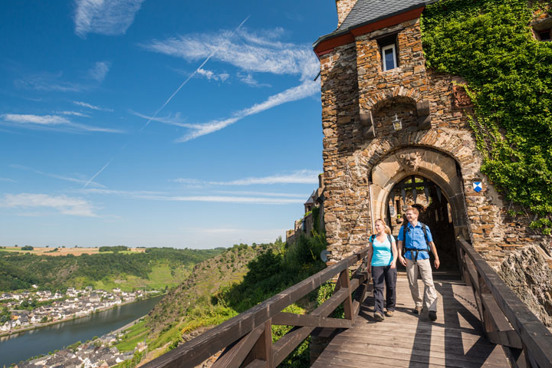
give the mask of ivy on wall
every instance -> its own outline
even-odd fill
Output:
[[[467,89],[474,104],[474,116],[470,121],[484,160],[481,170],[507,199],[524,207],[534,214],[532,226],[550,235],[552,225],[552,42],[536,41],[530,25],[534,12],[550,12],[550,6],[545,3],[528,4],[526,0],[443,0],[426,7],[422,17],[423,45],[428,67],[440,72],[462,76],[468,83]]]

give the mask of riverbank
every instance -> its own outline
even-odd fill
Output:
[[[7,337],[42,328],[66,322],[79,320],[84,318],[89,317],[94,314],[114,309],[119,307],[138,302],[162,296],[164,294],[160,292],[158,294],[152,295],[146,298],[142,298],[129,301],[114,305],[109,307],[99,308],[88,314],[76,317],[75,315],[64,319],[31,325],[20,329],[11,330],[6,332],[0,332],[0,338]]]
[[[115,308],[91,315],[87,318],[81,318],[19,334],[8,337],[3,337],[4,341],[0,342],[0,368],[4,365],[8,367],[12,364],[22,362],[33,363],[29,365],[19,365],[36,368],[35,364],[40,367],[53,366],[60,367],[55,362],[63,359],[63,366],[71,366],[72,362],[66,361],[70,357],[81,359],[88,357],[96,362],[99,358],[113,357],[117,356],[121,359],[128,359],[127,354],[132,356],[132,351],[116,353],[114,349],[108,353],[105,347],[112,349],[114,341],[121,333],[114,333],[121,328],[130,326],[137,320],[144,317],[158,303],[162,296],[132,303],[128,303],[120,308]],[[83,365],[82,361],[77,366]],[[95,351],[99,346],[103,347]]]

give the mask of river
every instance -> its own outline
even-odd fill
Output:
[[[11,364],[26,360],[34,356],[45,354],[61,349],[78,341],[87,341],[96,336],[101,336],[117,329],[147,314],[162,297],[157,297],[140,301],[90,315],[86,317],[28,331],[15,335],[0,337],[0,367],[7,367]]]

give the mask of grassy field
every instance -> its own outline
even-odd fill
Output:
[[[94,289],[110,290],[114,288],[120,288],[124,291],[131,291],[137,289],[141,289],[145,288],[149,289],[162,290],[166,286],[173,287],[183,282],[190,273],[192,267],[186,267],[172,268],[172,270],[168,264],[160,264],[152,267],[152,272],[148,275],[148,279],[144,279],[131,275],[122,275],[125,279],[106,279],[94,282]]]
[[[6,247],[1,249],[2,250],[7,252],[20,253],[28,253],[37,255],[52,256],[65,256],[70,255],[79,256],[83,254],[87,254],[91,255],[100,253],[99,251],[99,247],[91,248],[86,248],[76,247],[72,248],[50,247],[36,247],[32,250],[22,250],[21,247]],[[119,252],[124,254],[139,253],[145,252],[146,248],[131,248],[131,251]],[[110,252],[101,252],[104,253],[112,253]]]
[[[139,342],[143,341],[148,337],[149,330],[143,320],[133,326],[129,329],[125,331],[125,337],[122,342],[116,345],[119,351],[123,352],[128,351],[132,351],[136,346]]]

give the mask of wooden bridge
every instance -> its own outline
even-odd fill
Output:
[[[212,367],[276,367],[307,337],[312,336],[311,350],[327,344],[311,366],[316,368],[335,367],[344,368],[389,366],[396,367],[552,367],[552,334],[505,284],[496,273],[468,243],[461,239],[456,241],[461,263],[461,278],[436,277],[435,282],[439,295],[438,320],[430,323],[425,310],[420,317],[411,313],[413,305],[405,276],[399,276],[397,284],[397,312],[380,323],[373,320],[373,301],[370,295],[371,281],[362,267],[354,268],[364,258],[365,250],[329,267],[147,364],[144,367],[195,367],[210,357],[219,355]],[[337,280],[334,293],[328,300],[308,315],[297,315],[281,311],[336,276]],[[285,325],[294,326],[285,336],[272,344],[271,325]],[[327,317],[341,304],[344,308],[345,319]]]

